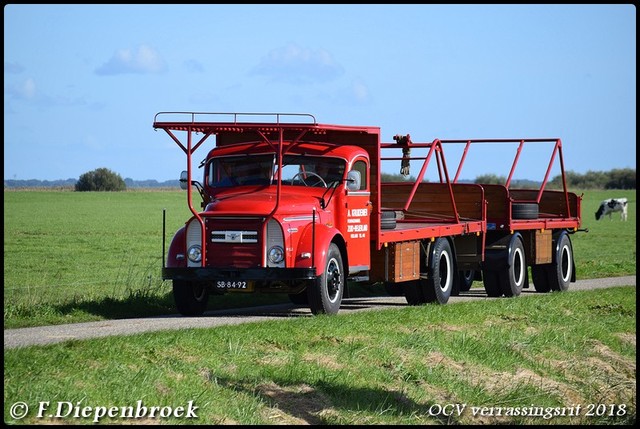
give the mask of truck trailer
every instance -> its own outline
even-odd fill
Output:
[[[396,134],[391,142],[382,142],[380,127],[321,124],[312,114],[279,113],[159,112],[154,117],[153,128],[165,131],[186,155],[186,168],[179,177],[191,215],[173,237],[166,253],[164,226],[162,279],[171,281],[176,307],[183,316],[203,315],[212,296],[230,293],[286,293],[293,303],[308,307],[313,314],[336,314],[352,283],[382,284],[389,295],[405,296],[408,305],[446,304],[451,296],[468,291],[474,281],[482,281],[488,297],[516,297],[532,283],[537,292],[565,291],[577,279],[571,235],[580,230],[582,197],[567,190],[560,138],[439,140],[414,142],[409,134]],[[516,148],[509,175],[502,184],[465,183],[459,179],[467,156],[479,145]],[[524,189],[512,186],[513,175],[524,146],[548,144],[551,154],[541,186]],[[416,175],[402,181],[382,181],[382,165],[399,162],[402,176],[409,176],[411,163],[419,168]],[[449,176],[444,151],[457,144],[462,153],[454,177]],[[546,189],[555,161],[559,160],[562,190]],[[203,170],[196,179],[193,165],[196,150],[208,148],[199,168]],[[436,170],[437,180],[426,180],[429,166]]]

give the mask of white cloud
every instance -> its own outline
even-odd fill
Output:
[[[335,61],[329,52],[323,49],[314,50],[301,47],[295,44],[290,44],[282,48],[275,49],[269,52],[266,57],[263,57],[258,65],[254,67],[251,73],[255,75],[263,75],[268,77],[275,81],[279,81],[291,83],[305,83],[324,82],[332,80],[343,74],[343,67]]]
[[[146,45],[141,45],[134,51],[127,49],[122,49],[118,51],[104,64],[95,71],[97,75],[111,75],[131,73],[137,74],[160,73],[166,69],[166,64],[159,54],[152,48]]]

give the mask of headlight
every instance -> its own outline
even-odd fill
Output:
[[[274,264],[278,264],[282,262],[284,259],[284,251],[282,247],[278,246],[275,246],[269,249],[268,255],[269,261]]]
[[[199,245],[192,245],[188,250],[188,257],[191,262],[200,262],[202,257],[202,253],[201,246]]]

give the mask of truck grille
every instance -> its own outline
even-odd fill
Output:
[[[206,259],[206,265],[210,267],[221,267],[248,268],[262,266],[262,241],[260,237],[263,226],[262,219],[251,218],[235,219],[225,219],[207,218],[206,225],[208,240]]]
[[[211,241],[215,243],[258,243],[258,231],[212,231],[211,236]]]

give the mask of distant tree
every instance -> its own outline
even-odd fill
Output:
[[[85,173],[80,176],[78,181],[75,185],[75,190],[80,192],[87,191],[121,191],[126,190],[126,184],[120,175],[106,168],[98,168],[98,169]]]
[[[629,169],[614,169],[609,172],[609,180],[605,184],[605,189],[636,189],[636,177],[635,170]]]
[[[481,175],[476,177],[475,182],[477,184],[500,184],[504,185],[506,182],[506,177],[502,176],[498,176],[494,174],[484,174],[486,175]]]
[[[636,173],[635,169],[614,169],[607,172],[603,171],[588,171],[584,174],[576,173],[572,171],[566,171],[565,174],[566,183],[568,188],[589,189],[636,189]],[[556,189],[562,189],[562,182],[561,177],[559,174],[549,182],[550,187]]]

